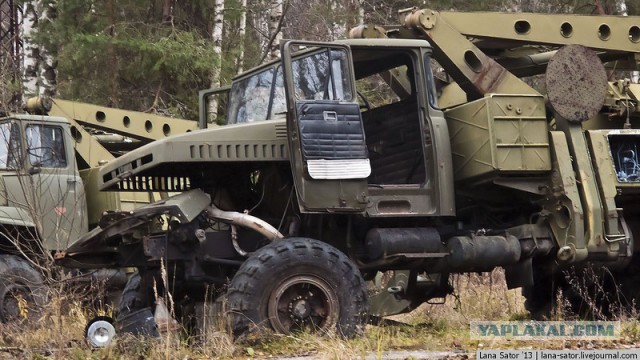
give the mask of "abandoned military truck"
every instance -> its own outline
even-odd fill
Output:
[[[554,295],[563,285],[563,269],[584,264],[600,264],[624,279],[635,260],[640,188],[638,173],[637,85],[607,79],[606,67],[615,60],[618,67],[634,68],[639,30],[635,18],[480,13],[451,13],[408,8],[401,25],[380,27],[368,25],[352,29],[350,40],[327,43],[288,41],[281,44],[282,58],[237,76],[230,87],[201,92],[202,123],[209,93],[227,93],[226,125],[161,139],[123,155],[100,168],[99,185],[103,190],[181,193],[133,211],[106,214],[98,227],[71,246],[58,261],[68,267],[136,267],[140,270],[127,285],[121,302],[120,317],[155,306],[152,283],[176,300],[203,301],[206,294],[225,295],[232,328],[237,335],[257,327],[288,333],[302,329],[335,330],[347,336],[359,332],[368,315],[383,316],[410,311],[421,303],[451,293],[450,273],[489,271],[503,266],[509,288],[522,287],[531,313],[542,313],[553,304]],[[541,75],[546,87],[544,95],[520,78]],[[368,289],[365,281],[378,280],[379,292]],[[485,17],[484,28],[470,18]],[[433,60],[443,69],[434,75]]]

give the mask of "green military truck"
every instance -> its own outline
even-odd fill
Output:
[[[94,184],[98,166],[111,160],[129,149],[169,135],[168,130],[178,133],[197,129],[197,122],[163,117],[61,100],[47,100],[36,98],[28,100],[25,114],[7,113],[0,116],[0,321],[8,322],[25,316],[29,311],[34,312],[47,298],[45,278],[53,279],[56,272],[50,265],[56,252],[63,250],[97,224],[105,210],[132,210],[141,204],[149,203],[149,194],[133,194],[121,196],[117,193],[99,192]],[[122,272],[104,269],[89,272],[84,276],[74,278],[87,283],[106,282],[121,288],[127,280]],[[134,120],[142,129],[131,126],[126,132],[119,129],[124,118]],[[159,129],[165,128],[165,133],[158,134],[147,130],[154,125]]]
[[[431,299],[443,297],[453,291],[449,274],[487,271],[503,266],[509,288],[523,287],[528,309],[537,317],[549,312],[559,289],[569,290],[561,272],[574,265],[578,271],[588,264],[603,266],[622,281],[631,279],[637,256],[639,175],[638,84],[608,80],[607,68],[635,70],[640,34],[636,17],[440,12],[412,8],[402,12],[402,25],[386,26],[365,25],[351,30],[351,39],[329,43],[286,41],[281,45],[282,58],[239,75],[229,87],[201,92],[201,123],[206,123],[206,99],[211,94],[227,96],[226,125],[170,137],[147,144],[104,165],[97,179],[102,190],[125,192],[182,192],[175,197],[103,218],[100,226],[69,247],[59,261],[70,268],[137,267],[140,271],[125,288],[119,319],[148,319],[155,302],[152,283],[179,302],[207,300],[204,295],[226,296],[232,329],[237,335],[259,327],[287,333],[303,329],[335,330],[347,336],[359,332],[368,317],[404,313]],[[167,218],[166,231],[153,226],[160,216]],[[370,291],[365,281],[377,280],[379,291]]]

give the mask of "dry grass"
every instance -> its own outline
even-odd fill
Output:
[[[105,349],[91,350],[83,339],[84,327],[90,316],[81,311],[82,306],[71,300],[79,295],[70,296],[59,291],[55,292],[39,320],[30,324],[0,324],[0,359],[10,358],[97,359],[176,359],[257,358],[287,356],[302,356],[312,354],[329,359],[348,359],[361,358],[368,354],[382,355],[383,351],[424,349],[435,350],[464,350],[472,352],[485,348],[545,348],[549,349],[630,347],[640,341],[640,323],[634,320],[624,323],[622,340],[614,342],[549,341],[530,343],[502,340],[480,342],[469,340],[469,320],[519,320],[528,317],[519,290],[506,290],[503,272],[495,271],[489,274],[458,275],[452,279],[456,294],[447,297],[444,305],[424,304],[411,313],[392,317],[398,324],[384,327],[368,326],[364,336],[347,341],[337,336],[319,336],[305,333],[292,336],[272,334],[244,343],[234,343],[220,322],[206,308],[198,313],[208,324],[203,332],[189,338],[175,334],[154,340],[129,336],[119,336],[113,345]]]
[[[520,319],[528,316],[524,306],[524,299],[519,288],[510,290],[507,289],[502,268],[489,273],[478,274],[474,273],[470,274],[452,275],[451,281],[455,290],[455,294],[447,296],[445,303],[435,305],[425,304],[420,309],[424,319],[418,317],[417,320],[430,322],[446,320],[449,326],[468,326],[470,320],[511,320]],[[416,311],[410,315],[409,321],[416,322]]]

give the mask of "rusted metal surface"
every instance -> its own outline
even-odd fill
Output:
[[[166,239],[162,238],[162,239],[157,238],[148,236],[143,236],[143,247],[145,255],[154,260],[158,260],[163,259],[164,255],[165,255],[167,250]]]
[[[337,314],[339,313],[340,305],[336,294],[324,280],[314,275],[306,275],[294,276],[278,286],[269,296],[268,311],[270,322],[274,329],[280,333],[287,334],[297,330],[312,329],[319,329],[327,331],[335,327],[338,321]]]
[[[413,31],[428,40],[433,47],[433,56],[467,94],[470,100],[480,98],[489,93],[522,94],[539,94],[534,89],[512,74],[497,62],[479,49],[467,38],[449,24],[442,17],[440,12],[426,9],[424,10],[414,9],[405,16],[403,23],[404,27]]]
[[[549,101],[558,114],[569,121],[580,122],[585,121],[595,116],[600,110],[604,104],[607,88],[607,79],[605,69],[595,51],[580,45],[570,45],[564,47],[557,52],[549,62],[546,73],[546,84]]]

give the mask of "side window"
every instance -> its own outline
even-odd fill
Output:
[[[67,166],[67,161],[65,151],[62,128],[57,126],[41,125],[31,125],[26,128],[27,151],[30,163],[35,166],[54,168],[63,168]]]
[[[305,56],[292,61],[293,79],[295,94],[296,98],[300,100],[328,100],[353,101],[352,91],[349,79],[348,60],[347,53],[343,50],[325,50],[320,52]]]
[[[273,67],[264,71],[239,81],[235,82],[232,86],[230,94],[230,102],[228,118],[228,123],[231,124],[266,120],[268,113],[274,72]]]
[[[0,123],[0,169],[6,170],[7,169],[15,169],[19,167],[19,160],[21,156],[20,131],[18,126],[9,122]]]

